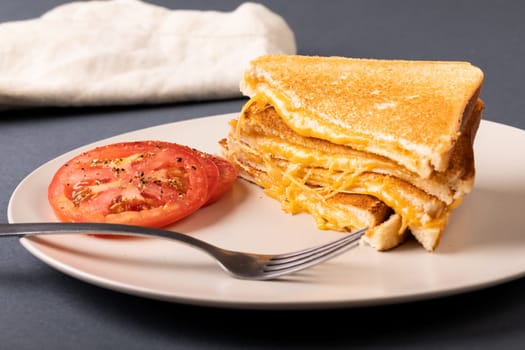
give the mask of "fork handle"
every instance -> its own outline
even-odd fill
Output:
[[[84,234],[88,233],[141,236],[146,237],[159,237],[179,241],[203,249],[209,253],[209,249],[212,245],[188,235],[178,232],[152,228],[139,226],[119,224],[99,223],[91,223],[37,222],[35,223],[24,223],[0,224],[0,237],[25,236],[59,234]]]

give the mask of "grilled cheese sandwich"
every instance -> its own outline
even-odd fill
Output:
[[[313,216],[319,228],[346,231],[369,226],[366,240],[378,250],[388,250],[400,244],[410,231],[429,252],[436,248],[452,211],[472,188],[475,171],[472,145],[480,121],[483,103],[479,98],[483,74],[478,68],[463,62],[400,61],[276,55],[258,58],[252,62],[241,83],[241,91],[251,97],[232,126],[228,138],[222,141],[224,154],[238,166],[241,176],[263,187],[267,194],[281,202],[284,210],[290,213],[307,212]]]

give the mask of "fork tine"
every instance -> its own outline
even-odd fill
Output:
[[[352,241],[359,238],[366,232],[367,228],[365,228],[345,235],[341,238],[318,246],[307,248],[303,250],[298,251],[274,256],[271,261],[277,261],[284,263],[288,261],[295,260],[303,256],[308,256],[312,253],[318,252],[324,249],[324,250],[328,249],[333,246],[340,245],[342,242],[343,244],[347,241]]]
[[[294,264],[289,264],[286,266],[273,267],[269,269],[265,269],[263,274],[257,279],[273,279],[281,276],[286,275],[303,270],[335,257],[352,248],[356,246],[355,241],[339,249],[333,249],[333,250],[315,258],[314,258]]]
[[[353,243],[356,243],[366,231],[366,229],[362,229],[351,234],[345,239],[340,239],[328,244],[311,249],[306,249],[308,254],[296,254],[289,258],[282,259],[278,256],[275,260],[271,259],[264,269],[266,273],[274,274],[282,274],[297,271],[327,260],[340,254],[355,246]]]

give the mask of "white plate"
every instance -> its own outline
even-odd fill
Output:
[[[225,274],[214,261],[202,252],[175,242],[160,240],[110,240],[87,236],[49,236],[20,240],[24,247],[35,256],[56,269],[84,281],[110,289],[150,298],[182,303],[237,308],[286,309],[347,307],[400,302],[453,294],[490,286],[525,275],[525,238],[523,226],[525,195],[525,131],[488,121],[482,121],[475,145],[477,176],[475,188],[454,213],[437,251],[429,253],[412,241],[390,252],[380,253],[363,246],[319,266],[278,281],[250,281],[234,279]],[[239,180],[231,192],[214,205],[203,209],[171,228],[228,248],[261,252],[283,252],[335,239],[340,233],[317,230],[309,215],[292,216],[282,212],[278,203],[267,197],[255,186]],[[101,144],[125,140],[154,139],[172,141],[190,145],[209,152],[219,152],[218,141],[227,134],[228,122],[235,115],[221,115],[162,125],[113,137],[67,153],[41,166],[21,182],[11,197],[8,209],[9,222],[56,221],[47,203],[47,186],[53,174],[62,163],[82,150]]]

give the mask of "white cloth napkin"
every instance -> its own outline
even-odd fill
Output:
[[[296,53],[294,34],[283,18],[260,4],[247,2],[231,12],[184,10],[173,10],[135,0],[110,0],[104,1],[74,2],[60,6],[35,19],[0,24],[0,108],[28,106],[84,106],[91,105],[159,103],[226,98],[240,96],[239,83],[244,69],[250,60],[260,55],[271,53]]]

